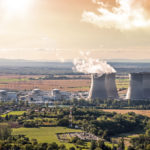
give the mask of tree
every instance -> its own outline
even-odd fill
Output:
[[[70,147],[69,150],[75,150],[75,148],[74,147]]]
[[[90,150],[95,150],[96,148],[96,142],[94,141],[91,142]]]
[[[42,143],[42,148],[43,150],[47,149],[48,145],[47,143]]]
[[[38,143],[37,139],[31,139],[31,141],[33,145],[37,145]]]
[[[150,145],[149,143],[146,147],[146,150],[150,150]],[[133,149],[132,148],[132,150],[133,150]]]
[[[73,143],[77,143],[77,142],[79,138],[78,137],[74,137],[70,139],[70,142]]]
[[[126,149],[125,148],[124,140],[123,137],[122,137],[119,142],[118,145],[118,147],[122,150]]]
[[[25,150],[33,150],[33,146],[30,144],[26,144],[25,146]]]
[[[60,150],[66,150],[66,146],[63,144],[62,143],[59,147]]]
[[[10,136],[12,131],[10,127],[7,125],[0,125],[0,138],[1,140],[5,140]]]
[[[103,140],[99,140],[98,143],[98,147],[102,149],[105,147],[105,144]]]
[[[5,117],[5,120],[9,121],[7,120],[9,120],[9,116],[7,114]]]
[[[52,143],[48,146],[47,150],[58,150],[58,145],[54,142]]]
[[[149,129],[147,130],[146,131],[146,135],[150,137],[150,129]]]
[[[129,146],[127,150],[135,150],[133,147]]]
[[[68,128],[69,124],[69,120],[67,119],[61,119],[58,121],[58,125],[61,126],[65,126],[66,127],[67,126]]]

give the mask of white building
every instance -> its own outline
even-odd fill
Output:
[[[4,90],[0,90],[0,101],[12,101],[13,100],[17,101],[17,93],[15,92],[8,92]]]
[[[7,91],[3,90],[0,90],[0,101],[6,101],[7,99]]]
[[[28,100],[31,101],[40,101],[38,102],[42,101],[40,102],[45,101],[49,101],[51,98],[49,92],[43,91],[42,91],[39,89],[35,89],[33,90],[30,92],[29,92],[28,96]]]
[[[15,92],[7,92],[7,100],[9,101],[13,100],[17,101],[17,93]]]
[[[52,92],[52,96],[53,100],[61,100],[62,98],[62,97],[61,93],[59,89],[54,89],[50,92]]]

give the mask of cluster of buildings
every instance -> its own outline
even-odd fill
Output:
[[[79,99],[83,98],[84,99],[88,96],[88,92],[76,92],[76,93],[60,91],[59,89],[54,89],[50,91],[43,91],[39,89],[34,89],[31,91],[26,91],[12,92],[5,90],[0,90],[0,101],[19,101],[17,100],[28,101],[30,103],[42,104],[43,103],[50,103],[50,104],[54,102],[55,101],[68,100],[75,99]]]
[[[91,140],[99,141],[97,140],[101,139],[93,134],[85,132],[72,132],[68,133],[57,133],[57,138],[61,141],[67,141],[73,138],[77,137],[82,140],[87,141],[93,141]]]

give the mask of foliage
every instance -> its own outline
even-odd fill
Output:
[[[2,125],[1,123],[0,128],[0,140],[5,140],[10,136],[12,131],[10,127],[7,125]]]

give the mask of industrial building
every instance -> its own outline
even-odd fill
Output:
[[[17,93],[15,92],[7,92],[7,100],[9,101],[13,100],[17,101]]]
[[[6,101],[7,99],[7,92],[4,90],[0,90],[0,101]]]
[[[59,89],[54,89],[51,91],[52,97],[52,99],[55,100],[61,100],[62,98],[61,93]]]
[[[139,73],[132,73],[129,75],[130,79],[130,84],[127,92],[126,99],[137,100],[150,99],[150,73],[148,72],[141,72]]]
[[[34,101],[39,102],[42,101],[40,102],[45,101],[49,101],[50,100],[50,96],[49,92],[43,91],[42,91],[39,89],[34,89],[31,91],[29,91],[28,96],[25,97],[27,97],[29,101]]]
[[[23,100],[26,100],[30,102],[31,103],[50,103],[52,101],[56,101],[65,100],[63,99],[68,100],[70,97],[70,93],[66,92],[63,92],[58,89],[54,89],[50,91],[42,91],[39,89],[33,89],[33,90],[28,92],[27,94],[23,96],[23,94],[20,98]]]
[[[4,90],[0,90],[0,101],[9,101],[13,100],[17,101],[17,93],[15,92],[11,92]]]
[[[92,74],[91,81],[91,86],[89,94],[89,99],[118,99],[118,94],[115,81],[115,73],[110,73],[108,74],[101,74],[103,75],[96,74]]]

